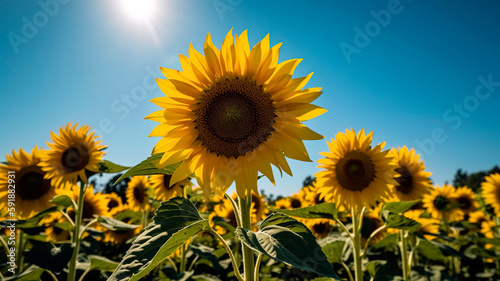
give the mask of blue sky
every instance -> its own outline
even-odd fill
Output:
[[[433,1],[307,1],[259,1],[237,0],[193,1],[157,1],[153,13],[145,20],[138,20],[126,13],[119,1],[42,0],[38,2],[8,0],[0,2],[0,52],[2,59],[0,118],[1,125],[0,152],[6,154],[20,147],[29,150],[36,145],[47,148],[45,142],[50,140],[50,132],[69,122],[88,124],[97,129],[108,149],[106,159],[125,165],[133,165],[148,157],[158,139],[147,137],[157,123],[142,119],[159,108],[147,100],[163,95],[154,82],[154,77],[162,77],[158,66],[179,69],[178,54],[186,54],[190,41],[201,52],[206,33],[211,32],[214,43],[219,46],[231,27],[237,34],[248,28],[251,45],[256,44],[269,32],[272,45],[283,41],[279,61],[294,58],[304,58],[294,76],[303,76],[315,71],[308,87],[323,87],[324,93],[315,103],[327,109],[328,113],[305,123],[328,140],[338,132],[350,128],[374,131],[374,143],[386,141],[386,148],[406,145],[417,149],[422,155],[434,181],[439,184],[451,179],[458,167],[471,172],[488,169],[499,164],[500,154],[499,144],[500,67],[499,4],[495,1],[454,1],[451,8],[449,2]],[[317,172],[316,164],[289,160],[295,177],[283,176],[274,188],[268,180],[261,180],[258,185],[268,193],[288,195],[298,190],[304,178]],[[320,159],[319,152],[327,150],[326,141],[305,141],[312,160]]]

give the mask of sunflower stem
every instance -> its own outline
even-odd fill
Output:
[[[244,273],[245,281],[254,281],[255,270],[254,265],[254,255],[252,250],[247,245],[242,242],[242,246],[244,269]],[[249,230],[251,230],[251,207],[252,199],[250,193],[244,198],[240,198],[239,203],[240,201],[240,210],[241,214],[242,228]]]
[[[239,271],[235,257],[229,246],[221,235],[211,228],[208,231],[221,243],[226,250],[228,254],[233,265],[233,268],[237,278],[240,281],[244,281],[244,280]]]
[[[22,272],[23,268],[23,256],[22,254],[24,250],[24,233],[22,229],[19,229],[18,232],[17,239],[17,243],[16,241],[17,246],[16,248],[17,252],[16,257],[17,257],[16,262],[16,266],[18,273]]]
[[[187,242],[181,246],[181,257],[179,271],[180,273],[184,273],[186,270],[186,261],[187,257],[186,256],[187,246]],[[182,197],[186,198],[187,200],[187,192],[186,188],[182,187],[181,186],[182,193]]]
[[[403,277],[405,281],[409,281],[410,279],[409,272],[410,274],[409,259],[407,250],[407,246],[406,231],[401,229],[400,230],[400,242],[399,244],[401,251],[402,266],[403,272]]]
[[[259,271],[261,262],[263,255],[262,253],[259,253],[256,263],[255,268],[255,274],[254,279],[255,281],[259,281]]]
[[[372,238],[376,236],[379,232],[384,230],[386,228],[386,224],[383,225],[377,229],[370,235],[365,244],[365,248],[364,248],[362,253],[361,256],[362,258],[366,255],[368,247],[369,244]]]
[[[349,268],[348,267],[344,262],[344,261],[341,260],[341,265],[343,266],[347,273],[350,281],[354,281],[354,280]]]
[[[80,231],[83,212],[84,199],[84,195],[87,187],[85,183],[81,182],[80,183],[79,196],[78,198],[77,207],[75,210],[75,226],[73,230],[72,242],[73,246],[73,254],[69,266],[69,270],[67,278],[68,281],[76,281],[76,265],[78,257],[78,254],[80,246]]]
[[[360,234],[361,227],[360,229],[361,224],[359,214],[356,208],[352,206],[351,211],[353,223],[353,248],[355,276],[355,280],[358,281],[363,281],[362,261],[361,252]]]

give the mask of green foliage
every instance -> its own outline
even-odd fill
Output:
[[[135,166],[131,168],[125,173],[119,177],[119,179],[114,183],[116,184],[123,179],[128,177],[142,175],[148,175],[161,174],[172,175],[175,170],[179,165],[180,163],[173,164],[165,167],[161,169],[158,168],[159,163],[164,153],[159,153],[153,155],[149,157],[145,160]]]
[[[24,229],[33,228],[39,227],[39,224],[40,220],[50,213],[58,211],[61,207],[54,206],[46,209],[28,219],[24,220],[17,220],[15,223],[16,228]],[[9,226],[11,221],[9,220],[2,220],[4,221],[0,221],[0,228],[5,228]]]
[[[76,209],[76,202],[66,195],[60,195],[56,196],[50,201],[58,206],[65,207],[71,207],[75,209]]]
[[[54,273],[59,274],[66,267],[68,263],[71,258],[73,252],[73,248],[70,243],[65,243],[59,246],[56,246],[51,243],[45,242],[32,242],[33,246],[31,250],[25,254],[26,262],[36,265],[42,268],[47,269]]]
[[[95,255],[89,255],[88,257],[90,261],[90,266],[89,270],[101,270],[111,272],[115,270],[118,265],[118,262],[113,261],[101,256]]]
[[[304,218],[309,218],[307,219],[316,218],[337,219],[338,217],[337,208],[336,210],[335,204],[331,203],[324,203],[313,206],[311,206],[289,210],[285,209],[277,209],[269,208],[270,211],[282,213],[290,216]]]
[[[490,175],[488,174],[496,173],[500,173],[500,167],[496,166],[493,167],[493,168],[487,171],[481,171],[469,174],[461,169],[458,169],[454,177],[452,184],[456,187],[463,186],[467,186],[473,190],[475,192],[477,192],[480,188],[481,184],[484,180],[484,177]]]
[[[134,225],[123,222],[122,221],[107,217],[103,217],[99,216],[98,218],[98,222],[104,227],[109,230],[115,231],[136,229],[140,226],[138,225]]]
[[[387,211],[398,214],[400,213],[404,213],[406,211],[410,209],[421,201],[422,200],[416,200],[412,201],[408,201],[394,202],[389,202],[382,205],[381,211]]]
[[[130,167],[123,166],[119,165],[107,160],[102,161],[104,162],[99,163],[99,172],[104,173],[117,173],[121,172],[130,168]]]
[[[321,248],[322,250],[325,254],[327,258],[330,263],[341,263],[342,261],[342,255],[346,241],[344,240],[335,240],[335,241],[328,243]]]
[[[306,226],[294,219],[283,214],[277,213],[273,213],[264,220],[261,224],[258,232],[256,232],[238,227],[237,232],[238,238],[244,242],[249,247],[256,251],[264,254],[271,258],[298,268],[317,273],[321,275],[338,279],[336,275],[321,248],[317,243],[315,238]]]
[[[381,211],[381,216],[385,222],[387,228],[395,228],[405,230],[412,232],[417,231],[420,227],[421,229],[421,224],[416,221],[394,213],[393,213],[386,210],[385,211]]]

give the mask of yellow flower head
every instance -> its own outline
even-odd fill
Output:
[[[400,201],[409,201],[422,199],[425,194],[428,194],[432,187],[429,177],[433,174],[429,172],[425,172],[425,167],[423,161],[419,161],[420,155],[415,155],[415,151],[413,148],[409,151],[407,147],[403,146],[402,148],[398,147],[398,149],[392,148],[391,153],[394,158],[395,163],[397,167],[395,170],[397,174],[395,178],[398,184],[391,186],[393,194],[397,196]]]
[[[65,223],[63,222],[69,223],[67,219],[59,212],[53,212],[48,215],[42,219],[42,222],[45,226],[45,233],[47,236],[47,241],[55,242],[66,241],[70,240],[71,237],[69,232],[55,225],[59,223]]]
[[[316,173],[316,184],[321,187],[319,191],[326,202],[333,202],[338,205],[345,204],[347,208],[358,208],[376,206],[378,202],[385,202],[390,192],[387,184],[398,184],[393,180],[396,174],[394,170],[395,166],[391,163],[393,158],[389,155],[389,151],[382,151],[385,143],[379,144],[372,148],[372,131],[366,136],[363,128],[357,135],[353,129],[347,130],[345,134],[340,132],[336,135],[336,140],[332,139],[331,143],[327,142],[329,148],[329,152],[324,152],[320,154],[326,157],[318,160],[319,165],[318,167],[326,170]]]
[[[462,212],[457,208],[453,208],[452,203],[453,197],[456,190],[453,186],[447,184],[442,187],[438,186],[429,194],[424,195],[423,201],[423,207],[426,208],[433,218],[441,220],[444,213],[446,219],[457,220],[461,220],[462,216]]]
[[[107,194],[103,194],[104,198],[106,198],[107,202],[107,210],[110,216],[113,216],[119,212],[123,210],[123,205],[122,198],[117,194],[113,192]]]
[[[325,237],[329,235],[332,229],[331,221],[328,219],[308,219],[305,223],[305,224],[318,239],[324,238]]]
[[[423,218],[419,217],[423,214],[424,210],[421,209],[418,209],[414,210],[409,210],[404,213],[404,216],[408,218],[412,219],[418,222],[422,225],[420,229],[418,231],[425,233],[438,234],[439,232],[439,225],[440,221],[436,219],[430,218]],[[427,240],[431,240],[436,238],[435,236],[429,235],[424,235],[424,236]]]
[[[152,187],[154,190],[154,195],[156,199],[160,201],[164,201],[172,198],[176,196],[183,196],[183,191],[182,193],[183,188],[192,185],[192,184],[188,178],[183,179],[179,182],[173,183],[170,182],[171,178],[171,175],[151,175],[149,179]]]
[[[72,123],[70,123],[59,129],[59,136],[51,131],[51,136],[53,143],[47,143],[50,148],[46,153],[41,164],[43,170],[47,173],[46,178],[52,178],[52,182],[55,186],[59,187],[66,182],[76,183],[78,179],[87,182],[86,170],[94,172],[98,172],[100,163],[104,154],[103,149],[107,146],[100,145],[101,141],[94,140],[99,136],[94,136],[94,132],[89,133],[90,127],[85,125],[77,129],[78,123],[72,127]]]
[[[485,202],[493,207],[496,214],[500,214],[500,173],[495,173],[485,177],[485,182],[481,183],[482,193],[482,197],[484,198]]]
[[[50,178],[47,178],[46,172],[42,170],[40,164],[44,151],[40,150],[35,146],[30,153],[25,152],[21,147],[18,154],[14,149],[11,155],[6,155],[6,165],[0,163],[0,199],[0,209],[7,209],[8,205],[8,196],[14,197],[15,201],[16,217],[8,217],[12,219],[25,219],[51,206],[50,200],[55,196],[55,188],[51,183]]]
[[[133,176],[129,182],[127,186],[126,196],[127,200],[127,204],[128,204],[131,210],[138,211],[145,211],[149,203],[148,188],[150,185],[148,178],[145,176]]]
[[[220,50],[213,44],[210,34],[206,37],[203,56],[190,45],[188,57],[180,55],[182,71],[164,68],[160,69],[168,79],[157,79],[158,85],[166,96],[153,99],[162,109],[146,117],[160,123],[150,135],[162,138],[154,148],[154,153],[164,153],[159,165],[161,167],[183,161],[172,176],[171,183],[176,183],[195,173],[197,181],[207,197],[213,192],[222,196],[234,181],[238,195],[244,198],[251,190],[258,194],[257,185],[258,171],[275,183],[271,164],[290,175],[292,173],[285,157],[303,161],[311,161],[302,140],[316,140],[324,138],[301,123],[322,114],[327,110],[310,103],[322,94],[321,88],[303,89],[312,75],[291,79],[295,69],[301,60],[294,59],[278,63],[280,43],[271,48],[268,35],[251,49],[248,40],[247,31],[233,36],[231,29],[223,42]]]
[[[93,187],[92,185],[88,185],[86,190],[84,196],[82,219],[84,221],[88,221],[94,219],[94,215],[101,216],[109,216],[108,212],[107,203],[107,199],[103,194],[99,193],[94,193]],[[57,195],[66,195],[72,199],[76,202],[78,201],[79,193],[79,186],[75,184],[67,184],[62,188],[56,189]],[[67,211],[69,216],[73,221],[75,218],[75,214],[74,210],[70,207]]]
[[[453,198],[453,202],[457,203],[458,204],[458,208],[464,213],[462,214],[468,214],[473,211],[474,211],[479,208],[479,204],[476,199],[476,196],[472,189],[471,189],[466,186],[462,186],[464,187],[458,187],[455,192]]]

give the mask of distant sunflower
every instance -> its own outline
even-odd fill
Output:
[[[481,183],[482,191],[482,196],[484,199],[486,204],[488,204],[492,206],[493,207],[496,214],[500,214],[500,175],[499,173],[495,173],[493,174],[489,174],[491,175],[485,177],[485,182]]]
[[[104,233],[103,242],[108,242],[112,244],[122,244],[138,235],[142,230],[142,226],[136,227],[138,228],[127,230],[115,230],[115,231],[104,229]],[[116,208],[116,214],[120,213],[129,209],[127,205],[122,205]],[[125,218],[120,221],[130,224],[133,224],[133,220],[129,218]]]
[[[103,194],[107,201],[107,206],[108,210],[107,210],[110,216],[113,216],[119,212],[122,211],[123,207],[123,205],[122,198],[117,194],[113,192],[111,193]]]
[[[305,222],[306,225],[316,237],[316,238],[320,239],[325,237],[329,235],[332,229],[332,226],[329,219],[310,219]]]
[[[252,192],[252,213],[255,217],[256,222],[264,220],[263,219],[267,209],[265,205],[265,201],[263,197]]]
[[[183,194],[182,190],[189,185],[193,185],[192,184],[187,177],[179,182],[171,183],[172,175],[151,175],[149,179],[151,185],[154,190],[154,196],[158,201],[162,201],[170,199],[176,196],[182,196]]]
[[[429,194],[424,195],[423,201],[423,207],[426,208],[433,218],[441,220],[444,212],[446,219],[456,220],[461,216],[461,212],[458,208],[453,208],[452,204],[453,196],[455,192],[455,188],[448,184],[441,188],[439,185]]]
[[[327,170],[316,173],[316,184],[320,186],[321,196],[328,202],[333,202],[337,205],[345,204],[349,208],[354,208],[359,209],[364,206],[376,206],[378,202],[384,202],[389,195],[388,184],[398,184],[394,180],[395,174],[391,156],[389,155],[389,151],[382,151],[385,143],[379,144],[372,148],[371,144],[372,140],[372,131],[366,136],[363,128],[356,136],[355,130],[346,130],[346,134],[339,132],[336,136],[336,140],[332,139],[331,143],[327,142],[329,148],[329,152],[319,153],[327,158],[318,159],[319,167]]]
[[[360,234],[361,234],[361,244],[365,247],[369,245],[366,245],[368,239],[376,230],[384,225],[383,221],[379,215],[379,210],[373,212],[368,212],[364,214],[362,226]],[[387,232],[386,230],[382,230],[373,236],[370,241],[370,246],[382,240],[385,236]]]
[[[476,224],[480,227],[482,222],[484,221],[488,221],[489,219],[486,215],[484,211],[475,211],[470,213],[469,214],[469,222]]]
[[[213,211],[209,216],[209,221],[212,222],[212,225],[214,229],[218,233],[222,235],[226,233],[227,231],[226,229],[218,225],[214,225],[213,220],[214,217],[220,217],[226,219],[227,223],[236,228],[237,226],[237,219],[235,215],[235,213],[230,201],[228,200],[224,200],[219,204],[215,205]]]
[[[275,183],[271,164],[288,174],[292,173],[285,157],[303,161],[311,161],[302,140],[316,140],[324,138],[301,123],[323,114],[326,110],[310,103],[322,94],[321,88],[302,89],[313,75],[292,79],[293,72],[301,60],[295,59],[282,62],[278,64],[279,44],[271,48],[268,35],[250,50],[247,31],[233,37],[232,30],[227,34],[220,51],[212,42],[210,34],[206,38],[204,48],[204,56],[190,46],[189,57],[180,56],[182,71],[162,68],[162,72],[169,79],[157,79],[158,85],[166,96],[151,100],[164,109],[145,117],[160,123],[149,136],[163,137],[155,147],[153,153],[164,153],[159,165],[161,167],[182,161],[172,176],[172,183],[185,179],[194,172],[198,182],[208,197],[213,191],[222,196],[234,181],[238,195],[244,198],[250,190],[258,194],[257,185],[258,171]]]
[[[418,209],[414,210],[409,210],[404,213],[404,216],[420,223],[422,227],[417,231],[424,233],[424,237],[428,240],[431,240],[437,237],[430,235],[426,235],[427,233],[432,234],[438,234],[439,232],[439,225],[440,221],[432,218],[421,218],[420,216],[423,214],[424,210]]]
[[[392,148],[391,153],[396,163],[397,167],[395,170],[397,174],[395,178],[398,184],[392,186],[392,193],[398,197],[400,201],[409,201],[422,199],[425,194],[428,194],[432,187],[429,177],[433,174],[429,172],[425,172],[424,162],[419,160],[420,156],[418,153],[416,156],[414,148],[409,151],[407,147],[403,146],[402,148],[398,147],[398,149]]]
[[[13,185],[15,185],[15,200],[16,218],[19,219],[27,218],[53,205],[50,201],[55,196],[55,187],[51,184],[51,180],[47,176],[40,166],[40,162],[44,152],[35,146],[30,153],[25,152],[21,147],[18,154],[14,149],[11,155],[6,155],[6,165],[0,163],[0,199],[0,209],[7,208],[9,189],[9,179],[13,180]],[[8,177],[12,175],[15,177]]]
[[[66,230],[57,226],[57,224],[67,222],[65,223],[69,223],[65,217],[61,213],[57,212],[53,212],[48,215],[42,219],[42,222],[45,226],[45,233],[47,236],[47,240],[53,242],[67,241],[71,239],[70,233]]]
[[[311,185],[313,186],[309,186],[305,188],[306,192],[305,201],[306,199],[307,205],[311,206],[318,205],[325,202],[324,197],[322,197],[320,191],[319,193],[320,187],[315,184]]]
[[[91,128],[87,125],[82,126],[77,130],[78,123],[72,127],[72,123],[70,123],[59,129],[59,136],[51,131],[51,136],[53,143],[47,143],[50,148],[45,155],[41,164],[43,169],[47,174],[46,178],[52,178],[52,184],[58,187],[67,182],[76,183],[78,179],[87,182],[87,178],[86,171],[98,172],[100,163],[105,152],[101,151],[107,146],[100,145],[101,141],[94,140],[99,136],[94,136],[94,132],[88,132]]]
[[[299,192],[293,194],[289,197],[288,197],[290,202],[290,206],[292,209],[303,208],[301,207],[306,207],[306,202],[305,200],[306,196],[306,192],[304,188],[303,188],[299,190]]]
[[[149,203],[149,199],[147,190],[150,185],[147,176],[135,176],[128,182],[126,194],[127,202],[130,208],[135,211],[144,211]]]
[[[472,189],[469,188],[465,186],[461,187],[458,187],[455,192],[452,200],[458,204],[458,208],[462,211],[464,215],[466,215],[473,211],[474,211],[479,208],[479,204],[476,199],[476,196]]]
[[[289,199],[287,198],[283,198],[276,200],[274,203],[275,206],[273,207],[276,209],[291,209],[291,203]]]
[[[88,185],[84,195],[83,210],[82,216],[82,220],[87,221],[94,219],[94,215],[101,216],[109,216],[108,212],[107,203],[106,197],[100,193],[94,193],[93,187],[92,185]],[[79,193],[79,186],[75,184],[72,185],[68,184],[62,189],[56,189],[57,195],[66,195],[72,199],[76,202],[78,201]],[[69,216],[73,221],[75,218],[75,214],[74,210],[70,207],[67,211]]]

